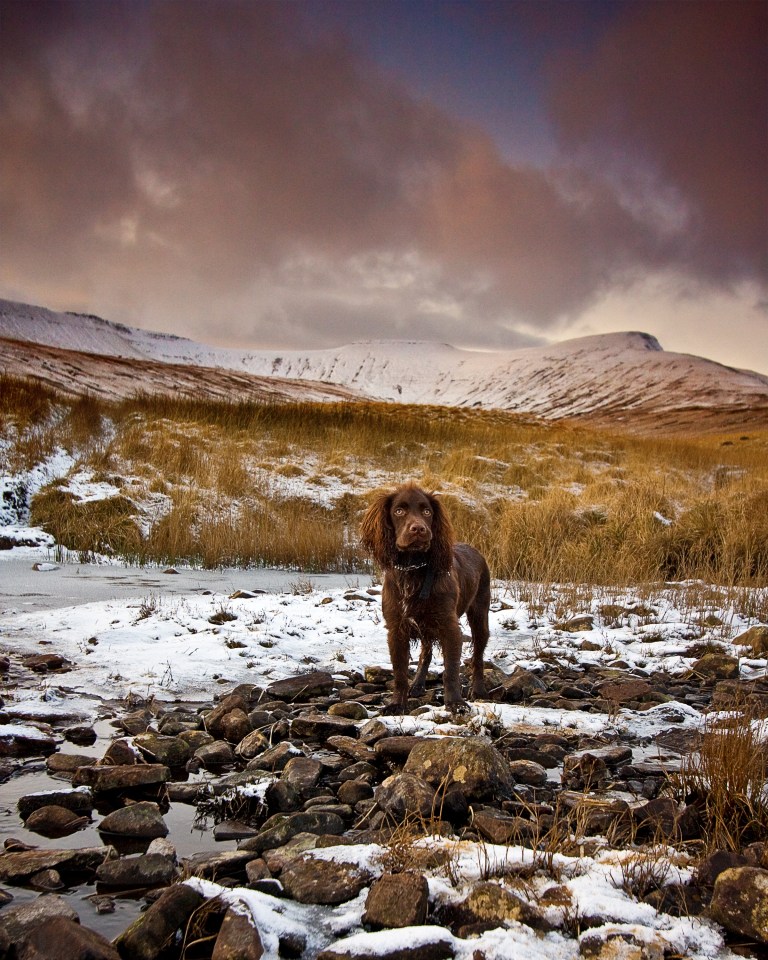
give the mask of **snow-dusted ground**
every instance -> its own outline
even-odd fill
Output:
[[[301,574],[288,571],[242,570],[209,571],[180,568],[176,576],[161,569],[52,562],[49,548],[24,547],[0,553],[0,646],[26,654],[52,648],[75,663],[77,669],[62,678],[63,687],[115,699],[132,693],[168,699],[208,700],[221,682],[265,684],[311,668],[340,672],[389,662],[378,596],[367,591],[368,577]],[[705,640],[711,635],[675,606],[675,590],[659,594],[650,613],[624,616],[618,626],[601,622],[600,611],[606,595],[597,596],[590,602],[596,628],[588,633],[556,630],[553,616],[520,599],[517,585],[496,584],[487,657],[508,673],[516,666],[543,669],[553,656],[568,665],[596,663],[606,666],[621,661],[642,674],[662,669],[674,674],[688,670],[696,657],[688,653],[692,639]],[[752,623],[731,610],[712,607],[710,613],[728,626],[716,627],[718,641],[726,633],[734,638]],[[763,675],[767,661],[741,657],[744,678]],[[631,593],[619,597],[614,590],[610,598],[630,608],[639,602]],[[585,637],[600,644],[596,651],[581,649]],[[726,642],[723,646],[737,655],[747,652]],[[236,591],[248,591],[252,596],[232,598]],[[579,722],[595,723],[594,715],[585,715]],[[543,718],[528,709],[534,724]],[[557,711],[545,710],[549,724]]]
[[[262,684],[308,670],[325,669],[337,673],[389,662],[377,591],[367,581],[302,577],[281,571],[182,571],[177,576],[157,570],[51,562],[48,549],[43,545],[0,552],[0,653],[59,652],[73,663],[73,671],[44,678],[36,689],[19,689],[6,695],[7,731],[19,732],[63,716],[92,721],[102,699],[154,696],[162,700],[207,701],[240,682]],[[586,634],[555,629],[554,615],[529,602],[519,585],[495,584],[488,658],[508,673],[516,666],[545,667],[544,656],[574,667],[592,661],[608,666],[621,661],[640,674],[662,668],[676,674],[691,665],[690,636],[707,637],[675,603],[675,590],[643,602],[643,615],[628,614],[613,626],[601,622],[599,608],[605,597],[594,599],[595,629]],[[707,920],[670,917],[635,899],[621,888],[629,851],[605,850],[592,857],[556,856],[561,886],[567,889],[571,911],[604,917],[603,931],[628,934],[694,960],[731,960],[718,927]],[[519,731],[578,731],[585,734],[628,736],[648,750],[662,730],[699,727],[703,718],[692,706],[672,701],[638,713],[622,709],[611,715],[477,702],[459,728],[440,708],[415,717],[384,717],[394,732],[419,732],[425,735],[482,732],[487,724]],[[242,889],[226,891],[205,881],[191,880],[207,894],[220,893],[255,918],[269,956],[282,930],[310,931],[310,952],[359,934],[366,893],[336,908],[307,906]],[[488,960],[527,960],[531,957],[570,960],[579,956],[579,941],[557,932],[541,934],[520,923],[468,940],[450,938],[459,960],[470,960],[479,949]],[[431,900],[455,899],[472,884],[498,867],[530,863],[534,854],[529,849],[435,838],[419,842],[449,849],[455,883],[435,874],[429,878]],[[435,929],[426,927],[364,935],[369,950],[436,937]],[[354,855],[374,876],[382,871],[382,849],[370,846],[332,847],[316,855],[345,859]],[[686,882],[693,869],[685,856],[677,855],[665,861],[663,882]],[[718,637],[739,635],[750,623],[730,609],[710,610],[728,625],[718,628]],[[535,903],[555,882],[537,873],[529,894]],[[767,663],[741,657],[744,678],[764,674]],[[596,651],[580,649],[585,636],[598,643]],[[232,598],[236,589],[270,592]],[[724,647],[738,656],[746,651],[725,641]],[[631,608],[636,597],[611,597]],[[211,623],[223,612],[233,619]]]

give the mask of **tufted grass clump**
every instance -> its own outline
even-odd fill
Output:
[[[689,805],[694,805],[699,813],[701,838],[707,852],[718,850],[740,851],[751,842],[764,839],[768,834],[768,718],[761,716],[759,705],[742,696],[734,698],[728,708],[710,716],[707,721],[699,747],[684,760],[680,772],[671,779],[674,792]]]

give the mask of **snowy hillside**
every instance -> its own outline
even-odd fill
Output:
[[[127,327],[89,316],[63,313],[0,300],[0,336],[85,353],[191,366],[215,367],[251,375],[334,384],[372,398],[390,401],[506,409],[546,417],[584,417],[620,420],[676,415],[718,413],[724,424],[763,420],[768,410],[768,376],[727,367],[699,357],[666,352],[652,335],[635,332],[605,334],[580,338],[551,345],[510,351],[471,351],[437,343],[401,341],[365,341],[330,349],[295,351],[246,351],[209,346],[179,337]]]

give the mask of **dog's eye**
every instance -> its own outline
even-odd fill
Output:
[[[422,511],[423,515],[428,517],[432,515],[432,511],[430,508],[426,507],[422,509]]]
[[[406,511],[404,507],[396,507],[394,511],[395,515],[399,516],[403,515]]]

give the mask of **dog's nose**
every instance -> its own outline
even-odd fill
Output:
[[[415,521],[410,524],[409,528],[409,532],[413,534],[422,534],[426,533],[426,525],[419,521]]]

